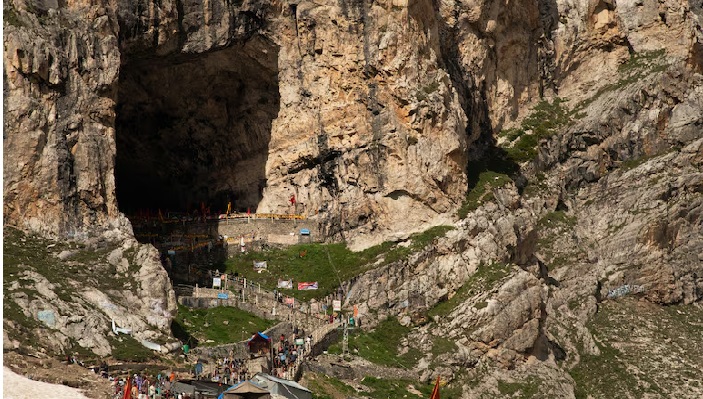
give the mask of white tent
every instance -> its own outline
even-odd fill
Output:
[[[259,385],[266,388],[271,394],[278,395],[290,399],[312,399],[312,391],[293,381],[281,379],[262,373],[256,374],[256,375],[251,379]]]

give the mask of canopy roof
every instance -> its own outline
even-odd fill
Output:
[[[225,393],[238,393],[236,394],[245,393],[268,393],[269,391],[250,381],[244,381],[232,387],[225,391]]]
[[[260,332],[258,332],[252,336],[247,342],[248,346],[249,345],[254,341],[263,341],[261,340],[268,342],[272,339],[266,335]]]

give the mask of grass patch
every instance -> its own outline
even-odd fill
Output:
[[[502,187],[513,181],[508,175],[492,171],[484,171],[479,173],[478,180],[472,189],[468,193],[465,200],[459,210],[458,215],[461,220],[467,217],[468,213],[476,209],[483,204],[494,200],[493,189]]]
[[[152,351],[144,346],[134,338],[128,335],[121,335],[117,338],[110,336],[109,340],[112,347],[112,357],[117,360],[121,361],[142,363],[159,357]]]
[[[326,244],[315,243],[296,245],[280,249],[276,248],[265,251],[239,254],[227,260],[226,265],[228,273],[235,273],[259,283],[265,288],[271,290],[275,288],[279,279],[292,279],[295,283],[318,281],[319,289],[310,291],[282,290],[285,294],[303,300],[323,297],[333,292],[339,284],[372,268],[405,259],[413,253],[420,250],[453,228],[452,226],[437,226],[410,237],[411,244],[405,247],[388,242],[372,247],[360,252],[352,252],[342,243]],[[267,261],[268,269],[259,274],[252,269],[254,260]]]
[[[411,368],[416,365],[422,354],[417,350],[412,348],[406,353],[402,355],[398,355],[398,344],[402,338],[406,336],[410,331],[409,327],[402,326],[395,318],[390,318],[381,322],[374,330],[349,336],[349,350],[356,353],[361,357],[379,365],[393,367]],[[337,354],[341,354],[341,343],[335,343],[328,349],[329,353]]]
[[[469,161],[467,165],[467,170],[468,190],[467,195],[458,212],[458,216],[462,219],[466,217],[469,212],[474,210],[484,203],[494,199],[492,189],[503,186],[512,180],[510,176],[513,176],[519,173],[519,166],[509,159],[504,149],[496,147],[493,147],[480,159]]]
[[[555,211],[548,213],[544,216],[538,221],[538,226],[543,227],[550,227],[563,226],[572,227],[576,225],[577,220],[575,216],[570,216],[564,211]]]
[[[313,373],[312,376],[308,382],[308,388],[313,392],[312,399],[331,399],[339,395],[346,397],[356,394],[356,390],[338,379],[327,375],[317,373]]]
[[[659,50],[645,51],[638,53],[631,53],[629,59],[624,63],[618,67],[618,72],[627,74],[628,73],[635,72],[654,67],[659,66],[664,57],[666,52],[664,48]]]
[[[413,397],[427,398],[431,395],[434,385],[432,384],[422,384],[407,380],[401,380],[383,379],[367,376],[362,379],[361,383],[372,389],[371,390],[370,397],[374,399],[379,399]],[[422,396],[412,393],[408,389],[409,385],[413,385],[416,390],[420,392]]]
[[[633,390],[639,393],[636,378],[629,373],[624,363],[618,359],[619,351],[607,345],[597,344],[601,352],[598,356],[594,355],[582,354],[578,365],[569,371],[569,372],[575,383],[575,398],[584,399],[594,394],[600,397],[610,396],[613,392],[632,392]]]
[[[3,9],[3,21],[9,25],[19,27],[24,26],[24,23],[21,21],[16,9],[14,7],[11,2],[5,2]]]
[[[193,347],[198,346],[209,346],[237,342],[248,338],[257,331],[263,331],[274,325],[276,321],[266,320],[234,307],[219,307],[207,309],[192,309],[179,304],[178,314],[174,321],[185,332],[184,336],[192,337],[189,345]],[[207,342],[209,340],[214,342]]]
[[[494,263],[489,265],[480,264],[476,272],[458,289],[454,296],[447,300],[439,303],[429,310],[428,315],[431,317],[438,316],[443,317],[449,315],[454,308],[467,299],[480,291],[485,291],[491,289],[498,282],[510,274],[511,268],[509,265],[502,263]]]
[[[434,338],[432,347],[431,352],[434,357],[447,353],[454,353],[457,349],[456,343],[452,340],[448,338],[439,336]]]
[[[544,138],[548,138],[554,135],[561,129],[571,123],[573,119],[573,113],[563,104],[564,100],[560,98],[556,98],[551,103],[546,100],[540,101],[523,121],[520,128],[511,128],[503,131],[498,135],[507,138],[507,143],[503,147],[509,159],[516,163],[520,163],[532,160],[536,157],[539,141]]]
[[[618,71],[621,76],[617,82],[603,86],[591,97],[581,102],[576,106],[575,110],[581,110],[585,108],[605,93],[611,92],[641,80],[648,75],[666,70],[668,66],[665,59],[665,49],[651,51],[646,51],[638,53],[631,53],[628,61],[618,67]]]
[[[512,383],[499,380],[498,383],[498,389],[502,395],[507,395],[512,396],[517,394],[521,398],[529,398],[533,397],[538,393],[539,389],[539,382],[533,378],[529,378],[524,382],[518,382]]]

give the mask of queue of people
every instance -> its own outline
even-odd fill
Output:
[[[113,379],[112,383],[114,388],[114,397],[122,399],[185,399],[181,396],[180,398],[171,392],[171,386],[175,381],[176,377],[174,372],[167,376],[159,374],[154,378],[149,378],[148,376],[136,373],[126,378]]]

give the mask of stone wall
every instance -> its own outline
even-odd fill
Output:
[[[252,219],[247,222],[247,219],[234,219],[230,220],[220,221],[217,232],[221,235],[236,238],[243,235],[245,242],[250,242],[252,238],[256,239],[267,238],[272,235],[283,235],[288,236],[292,233],[300,240],[300,229],[308,229],[310,232],[310,238],[315,241],[320,241],[323,239],[320,235],[317,222],[310,220],[286,220]]]

